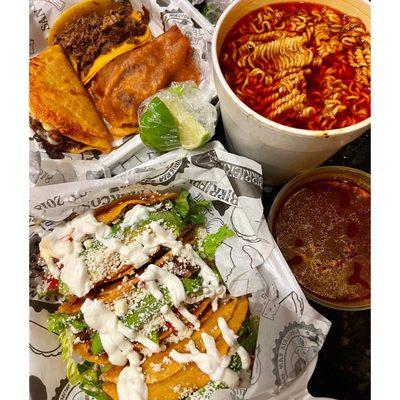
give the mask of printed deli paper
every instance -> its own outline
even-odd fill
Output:
[[[268,230],[261,201],[262,183],[261,167],[253,161],[229,153],[217,142],[211,142],[198,151],[190,152],[181,149],[166,154],[113,178],[92,181],[76,182],[32,188],[30,199],[30,239],[31,251],[30,280],[30,338],[31,400],[82,400],[85,396],[67,382],[60,360],[60,348],[55,335],[46,331],[46,316],[57,308],[56,302],[45,299],[39,299],[35,290],[35,281],[39,271],[36,263],[40,236],[74,213],[80,213],[106,204],[128,193],[157,190],[161,192],[186,187],[195,199],[211,200],[212,206],[207,215],[207,232],[214,232],[224,223],[237,233],[235,237],[228,238],[216,253],[216,264],[231,293],[236,296],[251,293],[250,305],[252,313],[260,316],[260,328],[250,388],[232,391],[226,390],[220,391],[215,395],[217,399],[268,398],[281,391],[292,390],[297,384],[301,393],[306,393],[307,382],[330,326],[329,322],[310,307]]]
[[[158,155],[144,146],[138,135],[121,140],[117,148],[109,154],[101,155],[97,152],[87,152],[78,155],[65,153],[63,160],[50,159],[39,142],[34,139],[34,132],[30,129],[30,177],[31,185],[39,186],[104,177],[115,175],[126,169],[126,165],[136,166]],[[186,0],[130,0],[135,9],[141,9],[142,4],[150,11],[150,28],[154,36],[158,36],[173,25],[177,25],[189,38],[194,49],[196,61],[201,70],[202,77],[200,87],[207,91],[210,99],[216,96],[215,88],[213,83],[210,52],[212,29],[206,19]],[[73,5],[79,2],[79,0],[30,0],[30,27],[29,50],[30,56],[36,55],[47,46],[47,35],[52,25],[61,13]]]

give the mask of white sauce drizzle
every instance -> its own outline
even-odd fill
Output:
[[[157,283],[166,287],[167,288],[173,305],[178,308],[182,302],[186,301],[186,293],[181,279],[172,273],[157,266],[153,264],[149,264],[146,269],[139,277],[140,281],[147,282],[150,293],[157,299],[161,299],[163,296],[158,287]]]
[[[128,227],[134,227],[140,222],[149,218],[149,212],[155,211],[154,208],[149,207],[142,205],[138,204],[133,207],[133,208],[128,211],[127,211],[121,224],[122,229],[123,228]]]
[[[198,330],[200,327],[200,322],[196,316],[189,311],[186,307],[182,306],[180,306],[179,308],[178,306],[178,311],[187,321],[193,325],[194,329]]]
[[[203,278],[203,287],[206,291],[210,292],[214,292],[220,285],[217,277],[210,267],[206,263],[194,250],[190,244],[186,244],[172,249],[172,253],[177,256],[179,256],[193,262],[200,267],[199,275]]]
[[[146,269],[145,272],[140,275],[139,279],[147,283],[149,291],[156,299],[161,300],[163,295],[158,286],[157,283],[167,288],[173,304],[181,315],[197,329],[200,327],[200,322],[195,315],[191,314],[181,303],[185,303],[188,299],[181,279],[172,273],[153,264],[149,264]],[[172,324],[175,329],[179,331],[181,335],[188,335],[188,329],[186,326],[167,305],[166,305],[161,308],[161,312],[165,319]]]
[[[117,384],[117,388],[118,396],[119,400],[147,400],[148,396],[148,390],[142,370],[140,366],[140,360],[138,354],[132,350],[132,353],[128,356],[130,365],[124,368],[121,372],[118,378]]]
[[[183,336],[187,336],[191,333],[189,329],[175,314],[167,305],[163,305],[165,306],[161,307],[161,312],[167,322],[170,322],[175,329]]]
[[[171,248],[182,246],[181,242],[176,241],[172,232],[162,227],[159,221],[155,221],[149,224],[149,230],[140,235],[131,243],[125,244],[117,238],[110,237],[111,228],[107,225],[97,221],[92,212],[87,212],[67,223],[56,228],[42,239],[40,246],[40,252],[52,275],[56,278],[60,277],[68,286],[72,294],[82,298],[93,286],[88,274],[87,269],[79,255],[83,249],[82,243],[87,236],[91,235],[106,247],[113,251],[120,253],[129,263],[139,267],[149,261],[149,256],[155,253],[161,245]],[[145,217],[146,213],[142,209],[134,216],[136,221],[140,217]],[[62,267],[61,273],[53,259],[58,259]],[[133,219],[132,215],[128,218]]]
[[[221,331],[222,336],[226,343],[229,345],[230,349],[229,355],[232,355],[237,352],[241,360],[242,368],[247,370],[250,366],[250,357],[246,350],[237,342],[237,336],[229,327],[226,321],[223,317],[218,317],[218,325]]]
[[[213,310],[217,309],[218,299],[225,295],[214,272],[194,250],[190,244],[183,245],[182,242],[176,240],[172,231],[163,227],[162,221],[153,221],[148,225],[148,229],[141,233],[130,243],[126,244],[117,238],[111,236],[111,227],[96,220],[91,210],[81,215],[61,226],[57,227],[42,239],[40,246],[40,252],[52,275],[56,278],[60,277],[68,286],[71,293],[79,297],[86,295],[93,286],[88,273],[87,267],[80,256],[84,248],[82,244],[90,236],[112,251],[119,253],[127,262],[138,268],[150,261],[150,256],[156,253],[158,249],[162,246],[170,249],[173,255],[184,258],[200,267],[199,274],[203,281],[203,291],[202,298],[213,298]],[[188,303],[192,303],[192,299],[187,299],[182,285],[179,278],[172,274],[167,276],[157,271],[158,276],[154,278],[147,276],[149,283],[149,289],[157,299],[162,299],[162,294],[156,286],[154,281],[160,280],[170,289],[167,285],[171,285],[173,304],[178,308],[181,302],[187,300]],[[148,218],[148,213],[151,208],[137,205],[126,213],[122,225],[126,226],[136,224],[140,221]],[[61,274],[58,265],[62,265]],[[54,259],[60,260],[56,265]],[[149,274],[155,272],[151,269]]]
[[[125,338],[124,329],[120,329],[120,325],[124,326],[118,319],[115,314],[108,310],[102,302],[95,300],[86,299],[81,308],[82,313],[85,321],[89,327],[98,331],[100,335],[101,342],[105,351],[108,355],[109,359],[112,364],[122,366],[128,361],[128,355],[133,351],[131,342]]]
[[[187,346],[189,353],[180,353],[175,350],[171,351],[170,356],[172,359],[180,363],[184,363],[195,362],[198,367],[214,381],[224,381],[229,387],[234,388],[238,386],[239,382],[239,374],[228,368],[233,354],[238,353],[244,370],[250,368],[250,357],[247,352],[237,341],[237,336],[229,327],[224,318],[220,317],[217,321],[223,338],[230,348],[229,355],[221,356],[218,351],[215,340],[213,337],[204,332],[201,335],[206,351],[205,353],[201,353],[195,346],[194,342],[191,340]]]
[[[221,356],[218,352],[214,338],[207,333],[203,332],[201,336],[207,353],[201,353],[195,346],[194,342],[190,340],[187,347],[190,353],[183,354],[176,351],[177,350],[172,350],[169,357],[180,363],[184,363],[195,362],[199,369],[209,376],[212,381],[219,381],[223,379],[225,371],[228,367],[230,362],[230,356]]]
[[[218,301],[219,299],[223,299],[226,295],[226,287],[222,285],[215,290],[215,295],[213,299],[211,304],[212,306],[212,310],[215,311],[218,309]]]

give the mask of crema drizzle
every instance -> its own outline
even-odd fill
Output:
[[[156,253],[161,245],[172,250],[173,255],[182,257],[200,266],[199,274],[203,280],[203,297],[214,297],[220,287],[218,279],[212,270],[193,249],[189,244],[184,245],[174,237],[173,232],[163,227],[162,222],[154,221],[149,224],[148,229],[138,235],[132,242],[125,244],[120,239],[111,236],[111,227],[96,220],[91,210],[61,226],[57,227],[42,239],[40,246],[41,255],[45,261],[52,275],[56,278],[61,278],[69,288],[71,293],[79,297],[86,295],[93,286],[86,267],[80,255],[84,249],[82,243],[89,235],[106,247],[115,252],[119,253],[126,262],[138,268],[150,261],[150,256]],[[151,208],[137,205],[126,213],[122,222],[121,226],[130,226],[148,218],[148,213]],[[156,290],[154,283],[150,283],[149,287],[159,298],[160,294]],[[171,283],[174,289],[181,290],[177,284]],[[172,278],[167,280],[168,283],[172,282]],[[54,259],[58,259],[58,263],[54,263]]]

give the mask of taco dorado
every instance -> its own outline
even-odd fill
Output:
[[[144,44],[151,40],[151,33],[148,26],[149,18],[149,12],[143,7],[141,12],[133,10],[130,2],[118,2],[111,0],[85,0],[74,5],[60,15],[50,30],[48,37],[49,45],[60,44],[67,55],[83,83],[87,84],[97,73],[103,67],[109,62],[120,55]]]
[[[30,124],[47,152],[51,158],[62,158],[62,152],[81,153],[87,150],[98,150],[102,152],[109,152],[112,148],[112,139],[106,127],[97,112],[85,88],[79,79],[60,46],[56,45],[48,47],[38,55],[30,59],[29,66],[29,85]]]
[[[67,377],[73,385],[78,385],[89,396],[98,400],[195,400],[206,399],[217,389],[230,387],[234,388],[243,383],[243,376],[248,378],[257,335],[257,322],[249,313],[247,297],[235,298],[229,295],[213,261],[217,247],[233,233],[224,225],[216,233],[208,234],[204,230],[206,201],[193,201],[188,192],[184,190],[179,193],[149,194],[127,197],[100,209],[87,212],[57,227],[41,240],[40,253],[44,274],[43,289],[47,294],[53,290],[66,296],[58,311],[48,316],[48,329],[60,337],[62,358],[66,366]],[[120,275],[118,269],[108,268],[113,259],[112,255],[135,267]],[[81,362],[77,362],[72,352],[79,354]],[[109,279],[95,278],[106,275]]]

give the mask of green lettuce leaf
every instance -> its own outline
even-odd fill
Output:
[[[189,192],[186,190],[182,190],[179,196],[174,202],[174,207],[181,217],[184,218],[188,215],[189,209],[189,201],[188,203]]]
[[[222,244],[224,240],[235,235],[236,234],[225,225],[222,225],[216,233],[212,234],[209,234],[204,237],[203,242],[201,248],[201,256],[209,260],[214,260],[216,251],[218,247]]]
[[[74,314],[68,314],[56,312],[49,315],[47,321],[47,329],[51,332],[59,335],[66,329],[72,326],[75,330],[81,331],[87,328],[87,325],[83,319],[81,312]]]
[[[210,202],[203,200],[195,201],[190,198],[189,199],[189,207],[190,207],[187,219],[191,223],[201,225],[205,223],[205,215],[204,215],[206,211],[210,206]]]
[[[78,385],[81,381],[81,377],[78,368],[77,364],[72,357],[73,353],[73,345],[74,335],[70,329],[66,329],[60,333],[59,337],[61,345],[61,358],[65,365],[66,371],[66,375],[68,379],[72,385]]]
[[[249,316],[243,323],[241,328],[238,333],[238,341],[241,346],[250,354],[254,354],[257,342],[258,331],[259,325],[259,317],[253,316]]]

